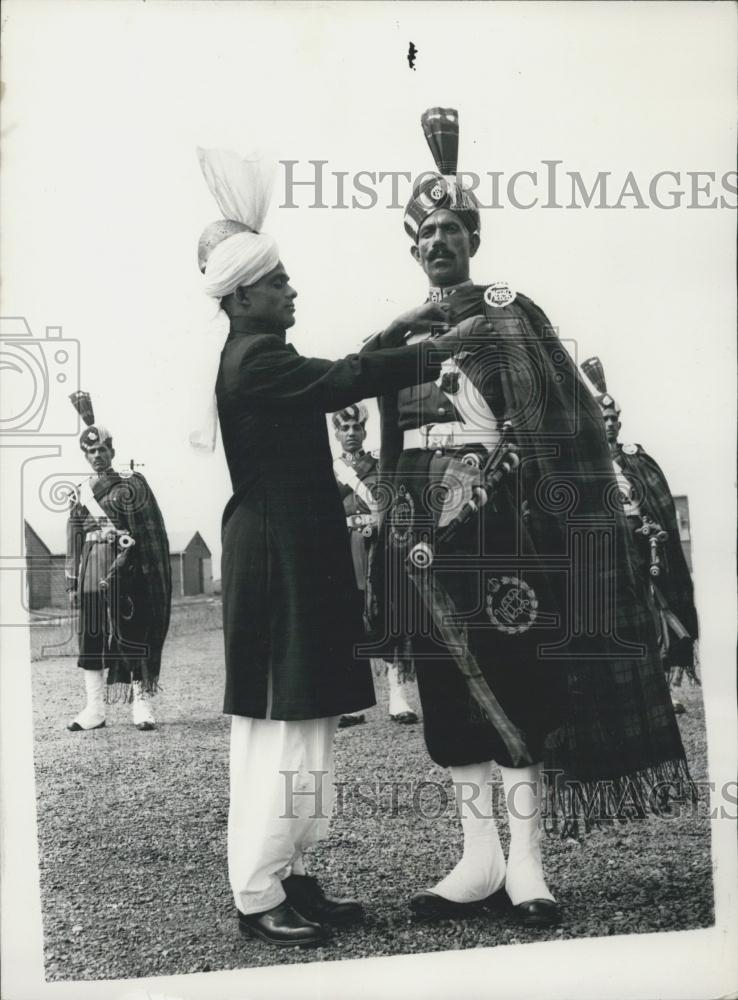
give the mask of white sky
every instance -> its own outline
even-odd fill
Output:
[[[187,441],[193,414],[188,386],[202,337],[202,305],[194,250],[200,232],[218,213],[195,161],[195,145],[226,145],[246,153],[257,144],[302,163],[302,176],[310,176],[309,159],[325,159],[329,170],[423,170],[433,166],[418,120],[432,103],[456,106],[461,116],[460,168],[477,171],[542,170],[541,160],[558,159],[591,182],[598,170],[611,170],[616,191],[631,169],[645,189],[656,170],[711,170],[720,175],[733,168],[735,15],[731,5],[335,4],[10,3],[5,6],[3,242],[3,315],[26,315],[36,336],[54,324],[81,344],[82,386],[92,393],[98,418],[114,431],[118,461],[142,461],[172,531],[200,530],[218,559],[220,515],[231,491],[221,450],[210,460],[191,453]],[[663,464],[674,490],[691,496],[695,548],[708,543],[699,523],[713,501],[711,451],[724,431],[734,387],[734,213],[729,210],[517,210],[509,206],[483,213],[483,242],[471,275],[481,283],[504,279],[539,302],[564,338],[578,341],[579,359],[599,353],[623,412],[623,439],[638,440]],[[424,278],[410,257],[400,210],[279,210],[284,183],[280,172],[268,221],[299,294],[297,324],[290,337],[301,352],[334,358],[354,349],[366,334],[424,298]],[[83,470],[75,439],[66,438],[62,457],[27,465],[23,512],[54,550],[62,547],[64,513],[49,513],[37,499],[37,483],[51,473]],[[410,39],[419,50],[415,72],[405,61]],[[368,443],[376,444],[376,419]]]
[[[82,383],[115,436],[118,460],[142,461],[172,531],[200,530],[218,558],[220,515],[231,492],[222,454],[203,460],[189,450],[192,370],[201,345],[202,309],[195,250],[200,230],[218,214],[195,161],[195,146],[273,147],[283,159],[327,159],[331,170],[425,170],[432,165],[418,119],[431,104],[456,106],[461,116],[460,167],[475,172],[537,170],[544,159],[559,159],[591,180],[600,169],[622,180],[630,169],[644,185],[656,170],[731,171],[735,155],[736,8],[730,3],[368,3],[199,3],[6,0],[2,10],[3,50],[2,316],[25,315],[37,336],[54,324],[81,344]],[[485,211],[482,248],[472,270],[479,283],[503,279],[533,298],[584,357],[599,354],[624,412],[623,439],[640,441],[664,466],[674,491],[690,497],[711,777],[719,782],[735,777],[734,631],[735,213],[729,210],[523,210]],[[548,996],[724,996],[736,981],[726,945],[735,931],[735,838],[733,824],[715,822],[712,844],[718,867],[715,930],[655,935],[465,952],[464,969],[431,954],[350,967],[340,963],[284,969],[279,996],[344,996],[347,971],[358,996],[376,996],[379,965],[390,994],[448,996],[462,984],[468,996],[486,995],[493,980],[505,996],[530,996],[532,978],[545,973]],[[274,206],[267,221],[301,297],[292,339],[302,352],[337,358],[426,294],[422,274],[410,258],[399,210],[282,210]],[[121,996],[122,985],[43,983],[34,855],[30,685],[22,629],[5,628],[0,637],[11,651],[3,671],[4,803],[3,842],[11,859],[2,887],[14,920],[2,923],[15,978],[6,990],[19,998]],[[44,509],[37,492],[46,477],[85,470],[75,439],[37,441],[63,445],[61,457],[26,462],[21,500],[19,461],[33,451],[3,447],[3,555],[18,555],[22,513],[54,548],[61,548],[65,514]],[[174,996],[244,995],[236,971],[156,983]],[[242,975],[249,995],[273,995],[274,969]],[[0,573],[4,604],[19,603],[6,574]],[[415,72],[405,61],[410,40],[419,50]]]

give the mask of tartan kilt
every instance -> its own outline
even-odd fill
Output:
[[[549,782],[549,822],[568,831],[624,815],[620,805],[627,791],[640,812],[660,810],[667,796],[694,792],[660,657],[647,587],[637,572],[598,404],[587,389],[572,358],[541,310],[522,294],[504,308],[486,309],[480,295],[469,313],[488,316],[492,330],[469,337],[465,375],[480,388],[497,418],[508,420],[522,461],[493,508],[486,506],[476,524],[490,529],[480,550],[478,539],[454,536],[458,565],[440,561],[433,567],[445,585],[463,628],[463,645],[473,652],[489,684],[499,688],[510,714],[519,720],[531,753],[541,751]],[[461,762],[465,746],[470,759],[506,759],[492,738],[477,740],[468,716],[469,703],[451,667],[456,655],[445,649],[445,668],[434,667],[425,636],[404,619],[413,591],[392,535],[404,529],[413,542],[434,526],[429,513],[436,479],[431,458],[404,451],[381,462],[380,490],[384,490],[386,511],[371,569],[367,608],[377,644],[369,655],[415,659],[430,751],[440,763]],[[502,635],[487,614],[486,570],[532,583],[542,614],[559,612],[560,620],[543,640],[533,627],[511,637]],[[482,584],[464,583],[465,570],[483,552]],[[502,662],[511,662],[519,682],[506,689],[507,675],[500,673]],[[392,413],[392,404],[382,401],[381,412]],[[488,616],[486,628],[474,628]]]
[[[506,490],[484,508],[484,517],[471,519],[446,544],[434,545],[433,581],[452,601],[459,633],[509,720],[521,731],[531,760],[540,760],[545,736],[562,721],[566,704],[566,674],[561,663],[547,663],[539,654],[539,646],[562,641],[561,597],[544,568],[533,559],[529,543],[522,551],[510,547],[516,537],[514,497]],[[416,449],[402,453],[392,483],[393,502],[383,525],[373,559],[371,599],[376,609],[383,608],[382,625],[374,635],[373,655],[413,663],[422,708],[425,740],[431,758],[441,766],[463,765],[493,759],[506,766],[514,766],[502,733],[475,699],[420,597],[409,556],[415,544],[434,539],[443,505],[439,502],[459,466],[458,450],[435,452]]]

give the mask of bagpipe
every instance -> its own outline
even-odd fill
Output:
[[[471,648],[465,628],[456,624],[457,610],[451,597],[432,569],[438,546],[450,541],[454,534],[492,500],[502,481],[520,465],[517,446],[511,442],[512,425],[507,421],[503,426],[499,442],[480,465],[470,497],[444,523],[442,518],[431,545],[428,541],[419,541],[411,549],[406,559],[408,575],[416,591],[428,610],[442,639],[466,683],[470,693],[495,728],[506,745],[514,766],[525,766],[533,763],[523,733],[508,716],[491,688]]]
[[[379,521],[379,516],[374,513],[356,513],[358,514],[347,515],[346,518],[347,527],[352,530],[360,530],[362,535],[366,538],[371,538],[377,533]]]
[[[99,581],[99,588],[104,591],[109,590],[114,580],[121,572],[127,563],[130,551],[136,544],[132,536],[127,531],[111,527],[103,530],[102,541],[115,546],[119,550],[106,576]]]
[[[492,499],[501,482],[520,465],[520,460],[517,447],[511,440],[512,425],[509,420],[503,424],[499,442],[479,466],[476,481],[471,488],[471,495],[445,524],[441,516],[438,529],[434,532],[434,547],[426,541],[417,542],[412,548],[407,558],[411,570],[424,570],[431,567],[435,559],[435,548],[448,543],[458,531]]]
[[[651,577],[658,577],[661,573],[663,562],[662,558],[663,552],[663,546],[669,536],[660,524],[651,520],[648,515],[641,514],[641,525],[635,529],[635,533],[640,535],[647,539],[649,545],[650,555],[649,572]]]

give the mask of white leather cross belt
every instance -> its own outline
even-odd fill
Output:
[[[403,450],[416,449],[433,450],[439,448],[463,448],[479,443],[489,450],[495,447],[499,439],[499,434],[495,428],[489,428],[471,427],[461,422],[447,422],[445,423],[427,424],[418,428],[405,430],[403,437]]]

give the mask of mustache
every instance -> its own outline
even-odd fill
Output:
[[[428,258],[431,262],[437,259],[453,259],[454,257],[453,253],[443,246],[429,252]]]

